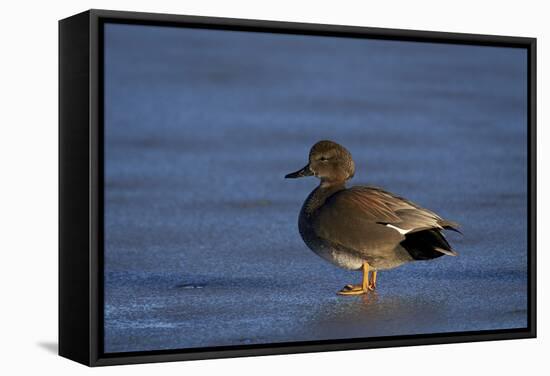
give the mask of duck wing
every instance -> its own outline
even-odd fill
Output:
[[[455,254],[439,230],[448,229],[458,231],[456,223],[445,220],[430,210],[421,207],[408,200],[376,187],[357,186],[346,190],[338,191],[327,199],[325,203],[319,210],[315,225],[318,235],[351,249],[360,250],[370,249],[382,253],[394,249],[399,243],[419,257],[424,257],[425,251],[434,251],[436,255],[447,254]]]
[[[404,233],[412,233],[432,229],[442,230],[447,229],[459,232],[457,223],[442,218],[434,212],[424,208],[406,199],[376,187],[368,187],[359,186],[348,189],[349,197],[344,198],[354,200],[362,208],[378,216],[377,222],[382,224],[394,226]]]

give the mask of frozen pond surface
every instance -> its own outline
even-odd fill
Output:
[[[105,189],[105,351],[116,352],[495,329],[527,326],[526,136],[526,52],[518,49],[392,42],[115,25],[106,26]],[[316,179],[284,180],[283,175],[304,166],[310,146],[320,139],[332,139],[349,148],[356,162],[356,174],[351,184],[373,184],[397,193],[462,224],[463,237],[452,232],[448,237],[460,256],[413,263],[380,274],[378,291],[367,296],[341,297],[335,293],[346,284],[359,281],[360,273],[341,270],[317,257],[303,244],[297,230],[297,218],[302,202],[317,183]]]

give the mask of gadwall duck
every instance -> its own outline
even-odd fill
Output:
[[[447,229],[459,232],[456,223],[443,219],[432,211],[423,208],[410,201],[376,187],[364,186],[345,187],[346,181],[354,176],[355,166],[349,151],[342,146],[332,141],[320,141],[311,148],[309,155],[309,163],[303,168],[284,177],[295,178],[314,176],[320,179],[320,185],[309,194],[302,207],[299,216],[299,231],[304,242],[311,250],[326,260],[342,268],[350,270],[362,270],[363,274],[362,284],[356,285],[347,285],[338,293],[342,295],[360,295],[376,288],[377,271],[394,268],[406,263],[417,260],[429,260],[445,255],[453,256],[457,255],[440,231]],[[369,270],[373,275],[369,281]]]

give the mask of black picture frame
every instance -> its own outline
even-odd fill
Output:
[[[536,338],[536,38],[420,31],[220,18],[99,10],[89,10],[59,21],[59,355],[90,366],[249,356],[404,346],[527,338]],[[278,343],[262,345],[244,345],[224,347],[128,353],[104,353],[102,349],[103,307],[102,275],[103,181],[102,85],[103,79],[103,26],[105,22],[186,27],[310,35],[315,35],[456,44],[517,47],[524,48],[528,51],[528,183],[528,326],[524,329],[400,336],[308,342]]]

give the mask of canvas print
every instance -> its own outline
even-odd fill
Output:
[[[527,50],[522,48],[228,30],[106,22],[103,33],[104,242],[103,247],[103,351],[108,354],[149,351],[410,336],[526,328],[528,324],[527,168],[528,164]]]

